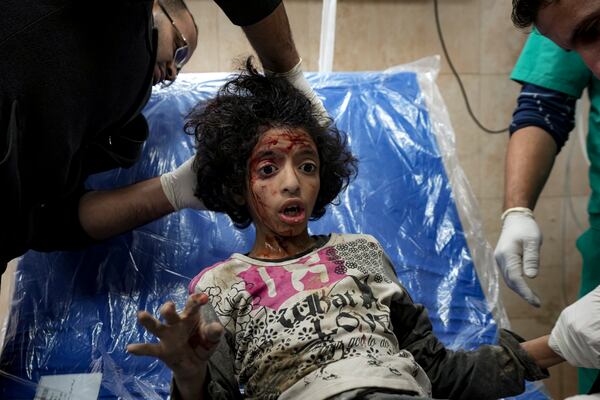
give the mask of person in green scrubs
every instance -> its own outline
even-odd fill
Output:
[[[587,150],[591,164],[589,172],[591,195],[588,207],[590,228],[577,240],[577,246],[583,258],[583,268],[579,295],[583,296],[600,284],[600,82],[577,52],[567,51],[534,29],[530,35],[513,70],[511,78],[523,85],[510,129],[511,137],[508,146],[506,162],[504,207],[502,232],[495,251],[495,256],[508,286],[534,306],[541,306],[541,300],[527,285],[525,277],[532,278],[538,274],[540,247],[542,243],[542,233],[535,221],[533,211],[556,158],[574,125],[575,102],[587,87],[591,104],[589,116],[589,129],[587,141]],[[579,393],[587,393],[598,374],[597,370],[579,369]]]

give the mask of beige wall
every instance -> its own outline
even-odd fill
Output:
[[[510,21],[511,1],[487,0],[439,0],[440,16],[447,46],[466,87],[473,109],[484,125],[494,129],[503,128],[509,124],[519,86],[507,79],[527,35],[513,28]],[[536,208],[536,218],[544,233],[540,276],[530,284],[542,298],[543,306],[539,309],[531,308],[502,284],[503,296],[514,329],[526,338],[532,338],[549,332],[565,301],[571,302],[576,298],[581,260],[574,246],[575,239],[581,231],[565,208],[568,204],[566,194],[570,191],[578,218],[586,224],[585,209],[588,194],[586,168],[577,141],[573,139],[559,156],[551,177]],[[333,70],[340,71],[379,70],[442,52],[435,30],[433,0],[338,0],[336,42]],[[468,115],[456,81],[444,59],[438,84],[448,107],[457,138],[458,156],[481,207],[487,239],[494,246],[500,233],[500,216],[502,209],[504,156],[508,138],[507,134],[491,135],[479,130]],[[211,0],[188,0],[199,24],[201,44],[186,70],[195,72],[231,70],[232,60],[250,53],[250,49],[240,30],[232,25]],[[320,24],[322,0],[285,0],[297,48],[305,61],[305,71],[316,71],[318,67]],[[575,369],[566,366],[552,368],[547,385],[554,398],[561,399],[577,390]],[[573,147],[570,186],[565,191],[565,171],[569,147]]]
[[[440,0],[441,21],[450,53],[466,87],[474,111],[485,125],[496,129],[508,125],[519,87],[507,78],[526,36],[512,27],[510,21],[510,2],[495,0]],[[338,0],[334,71],[379,70],[441,52],[434,25],[433,0]],[[527,339],[549,332],[564,302],[563,286],[569,303],[576,298],[581,261],[573,243],[580,230],[566,211],[565,169],[568,149],[564,149],[559,157],[549,182],[536,208],[536,217],[544,233],[541,274],[531,285],[543,299],[542,309],[533,309],[503,286],[503,296],[514,329]],[[457,138],[458,156],[481,207],[487,239],[494,245],[499,235],[502,206],[504,155],[508,135],[489,135],[479,130],[469,117],[455,80],[444,60],[438,83],[449,110]],[[250,48],[239,28],[232,26],[211,0],[187,0],[198,23],[200,42],[196,53],[184,71],[191,72],[229,71],[234,64],[231,60],[248,55]],[[318,64],[321,10],[322,2],[318,0],[285,0],[297,47],[305,61],[305,71],[316,71]],[[570,190],[578,217],[586,223],[585,208],[588,193],[586,170],[575,139],[568,145],[574,147]],[[554,398],[560,399],[575,392],[576,382],[574,369],[566,366],[552,368],[547,385]],[[6,279],[3,279],[2,295],[6,296]]]

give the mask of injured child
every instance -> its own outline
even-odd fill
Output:
[[[140,323],[160,340],[156,343],[130,344],[127,349],[131,354],[158,357],[173,371],[172,398],[177,399],[405,399],[432,398],[492,399],[523,393],[525,381],[547,378],[546,368],[563,361],[566,353],[564,339],[576,334],[567,328],[558,331],[552,347],[547,336],[526,342],[510,331],[501,330],[498,345],[485,345],[473,351],[448,351],[435,336],[425,307],[415,304],[399,280],[382,247],[374,237],[364,234],[336,234],[310,236],[307,228],[309,219],[319,219],[357,172],[357,162],[347,146],[346,137],[332,124],[323,127],[309,100],[283,78],[262,76],[254,69],[249,58],[245,70],[225,84],[214,99],[192,111],[185,128],[195,134],[198,148],[193,167],[197,174],[196,194],[208,209],[226,213],[239,229],[254,225],[256,233],[254,245],[248,254],[233,253],[228,259],[202,270],[188,286],[191,294],[182,313],[170,301],[161,308],[162,323],[144,310],[137,315]]]

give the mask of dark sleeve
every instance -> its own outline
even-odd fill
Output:
[[[246,26],[254,24],[260,21],[271,14],[283,0],[214,0],[217,4],[224,12],[233,24],[240,26]]]
[[[510,130],[511,135],[518,130],[530,126],[535,126],[544,130],[549,133],[557,144],[557,152],[559,152],[569,137],[569,133],[573,128],[575,123],[574,121],[576,98],[560,92],[551,89],[547,89],[533,84],[524,84],[518,98],[517,107],[514,112]]]
[[[540,368],[518,344],[524,339],[506,330],[500,331],[499,345],[484,345],[473,351],[450,351],[434,336],[425,306],[414,304],[408,295],[403,295],[393,301],[391,309],[391,321],[401,349],[409,350],[427,374],[432,384],[433,398],[460,399],[494,399],[516,395],[523,392],[525,388],[525,380],[533,381],[549,377],[548,371]]]
[[[82,183],[76,190],[64,197],[47,202],[37,207],[32,211],[30,220],[31,248],[42,251],[67,250],[79,249],[100,242],[91,238],[83,229],[79,220],[79,201],[86,192]],[[128,168],[139,159],[144,143],[148,136],[148,127],[145,117],[140,114],[135,117],[127,124],[117,130],[104,132],[98,135],[87,147],[81,173],[82,177],[86,177],[92,174],[116,168]]]
[[[18,110],[18,104],[16,100],[8,101],[0,96],[0,182],[2,186],[2,192],[0,196],[0,219],[2,223],[0,229],[0,275],[5,271],[7,262],[27,251],[26,242],[26,214],[24,205],[19,167],[19,152],[18,148],[20,136],[17,114]]]
[[[82,176],[86,177],[96,173],[102,172],[116,168],[128,168],[135,164],[139,159],[145,142],[149,134],[149,128],[144,115],[140,114],[123,126],[117,129],[102,132],[86,147],[85,158],[83,165]]]
[[[231,345],[232,338],[230,334],[226,333],[221,340],[219,345],[211,357],[208,364],[207,380],[208,382],[204,395],[204,399],[217,400],[235,400],[242,399],[237,381],[235,376],[233,362],[233,348]],[[180,400],[181,396],[173,379],[171,386],[171,400]]]
[[[0,251],[0,274],[4,271],[7,262],[11,259],[22,254],[29,248],[42,251],[67,250],[80,248],[95,242],[82,228],[79,221],[79,199],[85,192],[82,186],[63,198],[57,199],[41,204],[30,205],[23,193],[21,181],[22,174],[19,170],[19,140],[21,136],[21,129],[17,116],[17,101],[12,101],[9,108],[0,106],[1,111],[10,110],[6,117],[2,116],[2,124],[0,128],[0,180],[7,191],[5,195],[0,196],[0,208],[8,214],[4,216],[0,240],[3,245]]]

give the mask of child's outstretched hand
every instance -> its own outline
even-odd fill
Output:
[[[140,343],[127,345],[127,351],[132,354],[140,356],[151,356],[159,358],[172,370],[176,381],[189,380],[202,381],[206,371],[207,362],[219,343],[224,330],[213,308],[208,302],[208,296],[203,293],[190,295],[183,311],[178,315],[174,302],[167,302],[160,308],[160,314],[165,322],[163,324],[146,311],[139,311],[138,316],[138,322],[148,331],[160,339],[159,343]]]

